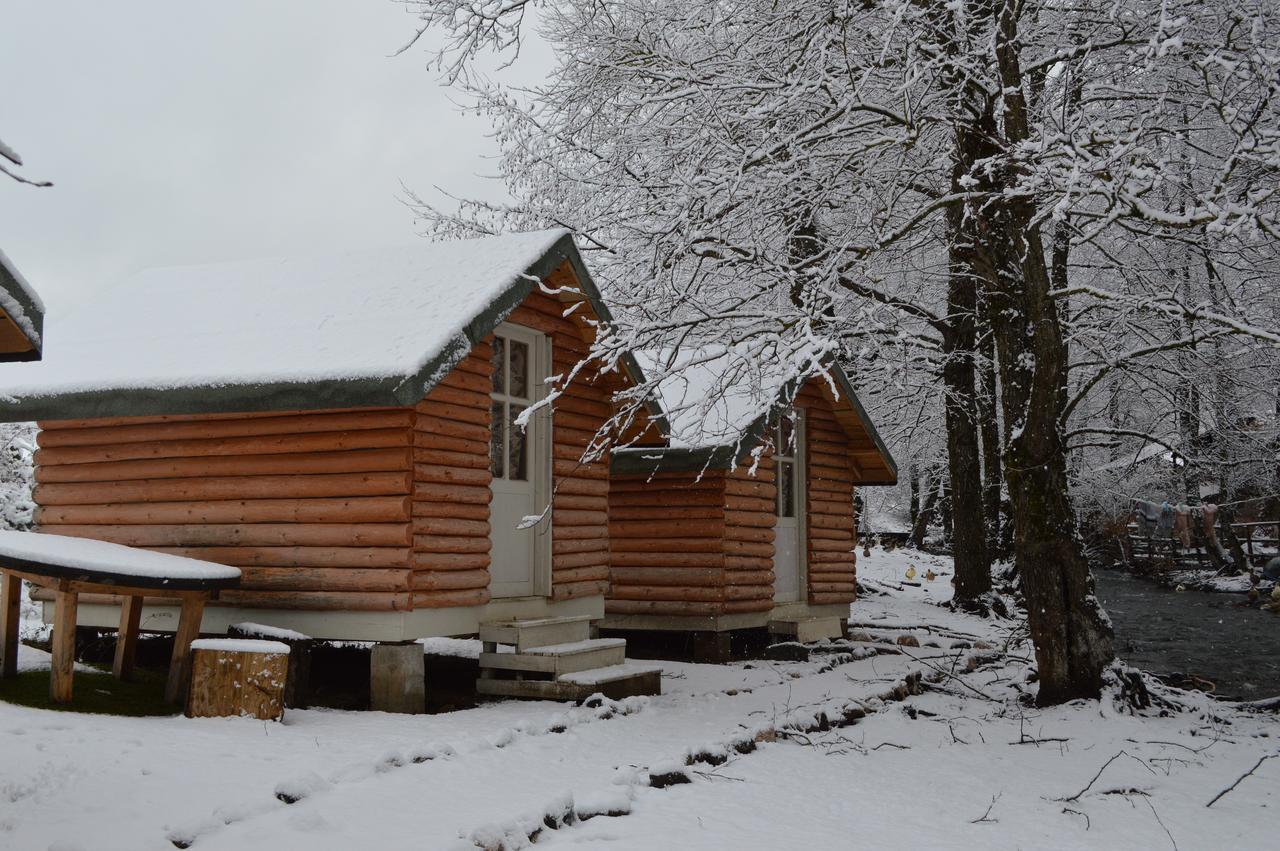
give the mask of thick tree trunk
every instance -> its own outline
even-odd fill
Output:
[[[991,578],[983,504],[983,488],[975,389],[976,312],[978,307],[972,231],[963,223],[963,211],[957,209],[948,216],[950,254],[947,323],[943,330],[943,383],[950,486],[949,490],[955,579],[954,603],[962,608],[985,610],[982,598],[991,591]]]
[[[936,507],[938,496],[938,484],[934,480],[929,470],[924,473],[923,501],[913,523],[910,538],[910,543],[917,548],[923,546],[927,531]]]
[[[999,195],[977,211],[981,239],[993,265],[987,277],[993,284],[993,322],[997,340],[1002,409],[1010,431],[1005,456],[1005,470],[1015,531],[1015,551],[1028,613],[1029,630],[1036,650],[1039,684],[1038,702],[1043,706],[1100,695],[1103,669],[1113,658],[1110,627],[1099,606],[1069,498],[1065,449],[1060,420],[1067,362],[1062,322],[1054,299],[1033,200],[1006,192],[1017,176],[1008,172],[991,175]],[[1020,6],[1015,0],[1001,0],[995,50],[1004,91],[1002,125],[1005,146],[1011,148],[1027,139],[1027,123],[1019,62],[1017,25]],[[994,118],[988,111],[984,127],[960,135],[958,151],[966,171],[987,155],[985,139],[999,138]]]

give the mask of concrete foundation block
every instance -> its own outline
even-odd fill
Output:
[[[424,652],[422,646],[415,643],[399,644],[384,644],[376,644],[372,649],[370,669],[370,706],[371,710],[407,714],[423,714],[426,706]]]

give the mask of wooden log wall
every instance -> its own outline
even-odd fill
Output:
[[[378,409],[132,418],[42,422],[36,457],[36,522],[43,532],[100,539],[234,565],[245,571],[241,588],[222,593],[221,603],[278,608],[399,610],[411,608],[412,410],[384,408]]]
[[[728,476],[725,499],[726,517],[725,549],[726,555],[726,613],[739,613],[771,611],[775,592],[773,566],[776,507],[775,465],[772,455],[761,457],[755,470],[741,464]]]
[[[726,486],[728,478],[724,470],[708,470],[700,479],[693,473],[657,473],[652,475],[614,476],[609,499],[609,533],[613,558],[612,588],[606,602],[606,613],[623,615],[716,616],[726,612]]]
[[[583,370],[562,391],[553,404],[552,470],[552,599],[558,601],[605,594],[610,587],[609,472],[608,457],[583,463],[583,457],[602,426],[612,417],[611,383],[591,370]],[[583,325],[564,314],[569,305],[536,289],[506,321],[545,333],[552,343],[552,375],[568,376],[589,351]]]
[[[808,599],[811,604],[840,604],[854,601],[856,586],[856,521],[853,504],[855,474],[850,462],[850,440],[837,418],[832,404],[814,379],[797,395],[796,406],[805,410],[807,458],[807,527]]]
[[[489,601],[490,529],[490,393],[492,386],[491,343],[480,344],[415,407],[413,427],[413,543],[411,587],[414,607],[430,608],[481,605]]]

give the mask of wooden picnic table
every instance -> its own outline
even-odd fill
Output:
[[[16,676],[21,586],[22,579],[53,591],[55,598],[52,639],[50,698],[55,703],[71,702],[78,600],[79,593],[104,593],[122,597],[121,616],[113,667],[113,675],[126,680],[132,676],[144,596],[178,598],[182,604],[165,691],[165,700],[173,704],[184,700],[190,676],[190,645],[198,635],[205,603],[223,589],[235,587],[241,582],[238,568],[89,539],[24,532],[0,531],[0,677]]]

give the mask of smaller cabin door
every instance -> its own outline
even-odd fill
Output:
[[[804,465],[803,420],[801,411],[781,415],[774,435],[775,449],[776,517],[774,531],[774,598],[776,603],[795,602],[804,599],[803,589],[804,577]]]
[[[529,329],[504,324],[494,333],[490,455],[492,501],[490,507],[491,548],[490,591],[493,598],[532,596],[543,585],[538,580],[540,536],[549,534],[550,523],[544,512],[546,498],[542,496],[541,482],[545,480],[544,468],[549,465],[549,419],[534,415],[523,429],[516,418],[540,397],[546,369],[544,363],[545,336]]]

